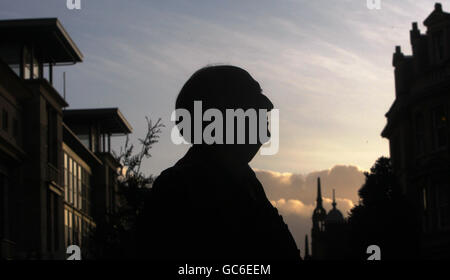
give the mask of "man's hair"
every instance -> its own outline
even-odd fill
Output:
[[[261,93],[261,89],[257,81],[252,78],[248,72],[241,68],[230,65],[216,65],[212,66],[207,66],[196,71],[183,86],[176,100],[176,109],[186,109],[193,115],[194,101],[202,101],[202,106],[205,111],[210,108],[215,108],[221,110],[242,108],[243,110],[250,108],[271,110],[273,107],[272,103]]]
[[[269,99],[264,95],[258,82],[254,80],[248,72],[241,68],[229,65],[216,65],[212,66],[207,66],[196,71],[183,86],[176,100],[176,109],[184,109],[188,111],[191,116],[191,131],[190,135],[193,136],[194,118],[194,101],[202,101],[202,114],[209,109],[219,109],[224,116],[227,109],[242,109],[245,111],[250,108],[257,109],[266,109],[269,111],[273,109],[273,105]],[[180,131],[185,140],[192,143],[191,139],[186,139],[184,131]],[[182,122],[178,115],[176,124]]]

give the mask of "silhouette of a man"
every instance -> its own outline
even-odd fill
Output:
[[[138,249],[143,253],[142,257],[163,260],[213,260],[217,261],[234,260],[289,260],[296,261],[300,259],[299,252],[292,236],[282,218],[268,200],[261,184],[248,164],[260,148],[263,143],[249,144],[249,123],[246,124],[246,144],[194,144],[183,158],[178,161],[174,166],[163,171],[154,182],[151,194],[146,201],[138,229]],[[203,111],[212,108],[218,109],[225,114],[225,109],[273,109],[273,104],[262,92],[259,84],[243,69],[233,66],[209,66],[199,70],[186,82],[176,100],[176,109],[187,109],[194,116],[194,101],[202,101]],[[225,130],[222,138],[227,139]]]

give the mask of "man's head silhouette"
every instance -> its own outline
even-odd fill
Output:
[[[151,252],[150,257],[181,261],[230,261],[247,262],[281,260],[297,261],[301,256],[293,238],[281,216],[268,199],[262,186],[252,168],[248,164],[269,137],[267,112],[273,109],[273,105],[267,97],[263,95],[260,86],[248,72],[238,67],[225,65],[223,66],[210,66],[200,69],[191,76],[180,91],[176,101],[176,109],[170,118],[176,120],[178,128],[185,140],[194,144],[175,165],[165,170],[155,179],[141,216],[137,232],[139,243],[144,245],[143,252]],[[175,127],[171,134],[173,143],[183,143]],[[269,118],[276,125],[278,112],[274,109]],[[278,127],[272,126],[274,134],[278,131]],[[168,201],[173,206],[167,207]]]
[[[241,68],[229,65],[220,65],[216,66],[207,66],[195,72],[184,85],[179,94],[176,101],[176,109],[185,109],[194,117],[194,101],[202,101],[202,114],[209,109],[216,109],[222,112],[224,124],[223,127],[223,138],[226,139],[226,128],[225,117],[227,109],[247,111],[249,109],[254,109],[257,113],[259,109],[265,109],[269,111],[273,109],[273,104],[266,96],[262,94],[262,90],[258,82],[252,78],[248,72]],[[263,143],[257,138],[256,144],[249,141],[249,134],[250,125],[256,125],[245,118],[245,144],[237,144],[237,130],[236,119],[234,125],[234,139],[233,144],[228,143],[218,144],[207,144],[203,142],[194,145],[194,148],[211,153],[217,154],[230,160],[235,161],[248,163],[255,155]],[[191,116],[191,131],[190,135],[194,135],[194,118]],[[255,128],[259,136],[259,118]],[[203,129],[209,123],[203,122]],[[186,139],[188,142],[193,143],[190,139]],[[184,137],[185,132],[181,131]],[[270,135],[268,131],[266,135]]]

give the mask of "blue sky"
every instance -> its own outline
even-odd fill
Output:
[[[413,21],[419,22],[419,28],[425,32],[422,22],[433,9],[434,1],[381,0],[381,10],[368,10],[365,0],[275,0],[240,1],[228,0],[179,1],[155,1],[81,0],[82,10],[67,10],[65,0],[2,0],[0,4],[0,19],[57,16],[84,55],[84,62],[73,66],[59,68],[55,76],[55,88],[62,90],[62,72],[67,71],[67,98],[70,108],[101,107],[119,107],[134,128],[133,139],[145,135],[145,115],[155,120],[161,117],[166,126],[145,167],[147,172],[157,175],[164,169],[174,164],[187,150],[187,146],[175,146],[170,140],[170,115],[174,107],[175,98],[185,81],[199,68],[209,64],[224,63],[236,65],[245,69],[260,83],[264,92],[280,111],[280,150],[276,156],[258,156],[251,162],[272,201],[285,217],[298,243],[310,229],[310,217],[314,204],[316,176],[322,176],[325,200],[330,202],[331,188],[337,188],[336,194],[342,210],[348,210],[357,200],[356,193],[364,178],[358,170],[368,170],[380,155],[389,155],[387,140],[381,138],[380,134],[386,122],[384,116],[395,98],[392,62],[392,54],[396,45],[401,45],[404,52],[410,55],[409,31]],[[450,10],[450,1],[441,1],[445,10]],[[116,146],[125,139],[121,138],[115,142]]]

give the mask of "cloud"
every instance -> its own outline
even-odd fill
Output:
[[[268,170],[254,169],[256,175],[263,185],[269,199],[276,201],[283,199],[289,200],[290,199],[300,200],[307,204],[315,203],[317,187],[317,178],[320,177],[322,186],[322,196],[332,198],[332,189],[336,189],[336,198],[344,198],[354,202],[358,201],[357,191],[364,182],[364,175],[362,170],[355,166],[347,165],[336,165],[330,169],[318,171],[314,171],[307,174],[289,173],[285,173]]]
[[[304,239],[306,234],[310,235],[312,224],[312,215],[315,205],[317,194],[317,177],[321,178],[322,195],[324,208],[328,211],[332,208],[332,189],[336,189],[336,197],[337,207],[345,217],[358,201],[358,197],[357,192],[364,182],[365,178],[363,171],[356,166],[346,165],[336,165],[330,169],[311,172],[306,174],[291,173],[266,170],[254,169],[256,175],[264,187],[267,196],[273,206],[277,208],[279,212],[288,226],[298,246],[301,250],[302,254],[304,253]]]
[[[299,215],[303,217],[311,217],[314,207],[313,205],[305,205],[302,201],[298,200],[290,199],[286,201],[285,199],[280,199],[277,201],[271,201],[272,205],[278,209],[281,213]]]

